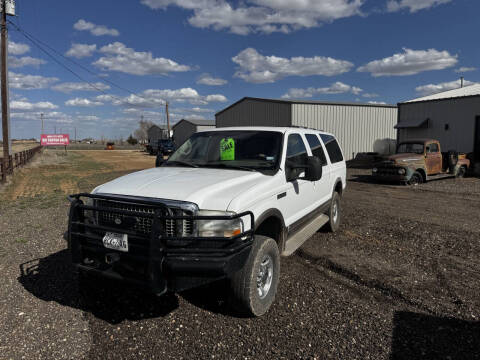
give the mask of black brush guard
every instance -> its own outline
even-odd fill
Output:
[[[71,203],[68,227],[68,245],[71,252],[72,262],[75,270],[114,279],[130,282],[145,288],[157,294],[164,294],[167,290],[176,291],[183,290],[225,277],[241,269],[249,256],[253,241],[254,216],[252,212],[245,212],[228,216],[218,216],[176,215],[172,208],[158,199],[114,195],[81,193],[67,197]],[[167,220],[172,220],[176,224],[178,220],[190,220],[194,225],[196,220],[230,220],[244,217],[249,217],[251,223],[249,229],[240,234],[231,237],[166,236],[165,224]],[[101,213],[116,214],[120,217],[126,217],[137,222],[146,219],[151,219],[151,232],[139,231],[131,223],[120,227],[116,224],[99,224],[99,220],[92,222],[85,215],[86,210],[98,219]],[[110,249],[103,247],[103,237],[107,232],[127,234],[129,241],[129,251],[125,252]],[[121,204],[148,210],[148,213],[105,206],[105,203]],[[81,198],[94,198],[94,206],[86,205]],[[109,262],[106,258],[115,260]]]

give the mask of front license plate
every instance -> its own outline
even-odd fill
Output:
[[[128,252],[128,236],[127,234],[123,234],[113,233],[107,232],[103,238],[103,243],[105,248],[113,249],[116,250],[124,252]]]

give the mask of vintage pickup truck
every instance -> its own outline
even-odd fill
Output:
[[[384,181],[401,182],[416,185],[424,182],[430,180],[453,176],[460,177],[464,177],[470,165],[470,160],[466,159],[466,155],[452,150],[442,153],[439,141],[430,139],[413,139],[402,142],[398,144],[396,153],[377,163],[372,170],[372,174],[377,180]]]

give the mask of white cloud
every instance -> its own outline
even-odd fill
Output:
[[[77,120],[84,122],[95,122],[101,119],[97,116],[93,115],[79,115],[78,117],[77,115]]]
[[[92,100],[84,98],[75,98],[73,99],[67,100],[65,103],[65,105],[69,106],[86,107],[101,106],[104,104],[101,102]]]
[[[214,112],[214,110],[212,109],[205,108],[193,107],[195,108],[187,109],[185,110],[188,111],[199,113],[205,113]]]
[[[97,47],[96,43],[91,45],[85,44],[73,43],[70,48],[65,54],[66,56],[78,58],[83,58],[92,56],[95,51],[96,51]]]
[[[165,105],[166,101],[181,103],[189,103],[193,105],[206,105],[212,102],[226,102],[227,98],[222,94],[200,95],[194,88],[183,88],[179,89],[148,89],[139,94],[133,94],[123,98],[108,98],[104,95],[100,95],[95,98],[98,101],[109,101],[114,105],[123,106],[129,108],[150,108],[161,107]]]
[[[119,36],[119,31],[115,29],[111,28],[107,28],[106,26],[102,25],[97,25],[93,23],[80,19],[73,25],[74,29],[81,31],[89,31],[92,35],[97,36],[107,35],[114,36]]]
[[[101,82],[91,83],[93,84],[78,82],[67,82],[65,83],[61,83],[54,86],[51,88],[54,90],[65,93],[70,93],[76,91],[100,91],[98,90],[104,91],[110,89],[110,86]]]
[[[367,98],[374,98],[379,96],[378,94],[374,93],[366,93],[362,94],[362,97]]]
[[[388,103],[381,101],[380,101],[368,101],[368,104],[377,105],[384,105]]]
[[[96,66],[104,70],[117,71],[135,75],[155,75],[157,74],[164,75],[170,72],[183,72],[191,70],[189,66],[179,64],[172,60],[165,58],[154,58],[151,52],[136,52],[134,49],[126,47],[123,43],[115,42],[114,43],[104,46],[100,49],[100,52],[106,55],[98,59],[94,64]]]
[[[39,110],[37,111],[28,111],[12,112],[11,117],[17,120],[34,121],[39,121],[42,113],[44,114],[45,119],[48,119],[48,122],[53,122],[62,124],[63,123],[74,123],[71,115],[56,111],[51,111]]]
[[[358,68],[357,71],[362,72],[370,72],[372,76],[376,77],[383,76],[401,76],[417,74],[424,71],[435,70],[440,70],[454,66],[457,62],[457,55],[452,55],[447,51],[439,51],[434,49],[424,50],[412,50],[404,47],[404,52],[395,54],[393,56],[370,62]]]
[[[431,84],[419,86],[415,88],[416,92],[421,96],[425,96],[445,91],[456,89],[461,87],[461,81],[459,80],[455,80],[453,81],[436,84]],[[464,81],[464,86],[472,85],[474,83],[473,82],[465,80]]]
[[[457,73],[463,73],[468,72],[475,71],[478,69],[474,67],[461,67],[457,69],[455,69],[456,74]]]
[[[21,43],[17,43],[13,41],[10,40],[8,43],[8,53],[11,55],[22,55],[30,51],[30,46],[26,44]]]
[[[25,100],[23,101],[11,101],[10,104],[10,109],[13,111],[24,111],[22,112],[28,111],[49,110],[57,109],[59,107],[50,102],[42,102],[32,103]]]
[[[274,56],[265,56],[261,54],[256,50],[252,48],[247,48],[231,59],[239,66],[234,76],[252,83],[271,83],[288,76],[305,76],[318,75],[331,76],[341,74],[349,71],[354,66],[351,62],[343,60],[339,60],[328,57],[318,56],[306,58],[307,57],[299,57],[285,58]]]
[[[236,7],[226,0],[142,0],[141,3],[153,9],[165,9],[169,6],[175,6],[194,12],[188,21],[192,26],[202,28],[212,28],[217,31],[226,29],[233,33],[244,35],[254,32],[270,33],[275,32],[281,32],[286,33],[304,28],[318,27],[325,23],[331,22],[335,20],[361,14],[361,8],[365,0],[299,0],[295,1],[289,0],[251,0],[242,2]]]
[[[211,74],[205,73],[201,75],[200,76],[197,81],[197,84],[200,84],[214,86],[219,86],[224,85],[228,83],[228,81],[220,78],[215,78],[210,75]]]
[[[387,10],[390,12],[395,12],[400,10],[407,9],[412,13],[439,5],[444,4],[451,2],[451,0],[389,0],[387,4]]]
[[[293,88],[289,89],[287,93],[282,96],[282,98],[289,99],[294,99],[311,98],[316,95],[327,94],[332,94],[351,93],[357,95],[364,90],[357,87],[348,85],[341,82],[335,82],[328,87],[318,88],[309,87],[304,89],[300,88]]]
[[[53,83],[58,81],[60,79],[53,77],[45,77],[38,75],[31,75],[9,72],[9,87],[16,89],[28,90],[35,89],[42,89],[47,88]]]
[[[9,58],[9,66],[13,68],[18,68],[26,66],[28,66],[39,67],[37,66],[47,63],[43,59],[35,58],[29,56],[21,57],[16,57],[12,56],[10,57]]]

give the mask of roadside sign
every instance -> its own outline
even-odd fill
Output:
[[[15,0],[5,0],[6,4],[6,14],[8,15],[15,16]],[[0,2],[0,13],[4,12],[3,11],[3,2]]]
[[[64,146],[69,145],[69,135],[67,134],[42,134],[41,137],[41,145],[44,146]]]

